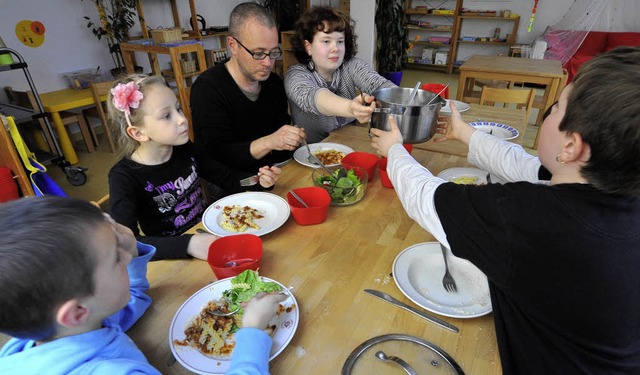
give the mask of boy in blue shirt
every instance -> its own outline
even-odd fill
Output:
[[[0,374],[68,374],[72,373],[113,374],[132,373],[161,374],[148,363],[143,354],[125,333],[149,307],[151,300],[145,293],[149,286],[146,276],[147,263],[155,252],[155,248],[137,242],[130,230],[114,221],[91,203],[75,199],[55,197],[19,199],[0,206],[0,291],[0,332],[14,336],[0,351]]]
[[[146,359],[144,355],[125,333],[144,313],[151,303],[151,299],[145,293],[149,286],[146,276],[148,262],[155,253],[154,247],[137,242],[130,229],[117,223],[91,203],[82,200],[50,196],[34,198],[25,198],[0,205],[0,327],[0,332],[14,337],[0,350],[0,374],[160,374]],[[268,360],[272,341],[263,329],[278,310],[278,304],[287,297],[283,294],[261,294],[250,300],[245,308],[243,327],[237,334],[231,369],[228,373],[239,374],[268,374]]]

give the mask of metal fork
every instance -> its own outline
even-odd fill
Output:
[[[445,266],[445,274],[443,278],[443,285],[446,291],[451,293],[453,292],[457,292],[457,287],[455,281],[451,275],[448,268],[447,257],[447,250],[441,243],[440,245],[443,255]]]
[[[240,180],[240,185],[243,187],[251,186],[256,185],[259,181],[259,175],[257,174]],[[288,159],[282,162],[276,163],[271,167],[281,167],[285,165],[291,161],[291,159]]]

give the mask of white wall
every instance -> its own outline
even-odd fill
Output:
[[[85,15],[97,20],[97,13],[91,0],[2,0],[2,9],[0,13],[0,35],[7,46],[16,50],[26,59],[37,88],[41,93],[64,88],[67,84],[62,77],[62,73],[100,66],[102,71],[107,71],[114,66],[104,42],[99,42],[86,27]],[[544,31],[546,26],[557,23],[573,0],[540,0],[533,30],[528,34],[526,30],[533,0],[489,1],[465,0],[465,7],[476,9],[508,9],[522,15],[518,43],[529,43]],[[351,0],[351,15],[356,22],[356,31],[358,35],[359,51],[358,56],[371,63],[374,61],[375,45],[374,15],[375,11],[375,0]],[[197,11],[206,19],[207,26],[228,25],[228,16],[232,8],[244,0],[196,0]],[[26,47],[16,39],[14,28],[17,22],[26,19],[42,22],[46,29],[44,45],[36,48]],[[163,0],[143,0],[146,22],[151,27],[172,26],[172,19],[169,1]],[[28,89],[20,71],[0,73],[0,86],[10,85],[19,90]],[[184,28],[190,29],[189,21],[190,13],[187,1],[178,1],[181,23]],[[138,54],[137,61],[148,71],[148,63],[145,54]],[[311,3],[337,6],[338,0],[315,0]],[[217,48],[217,39],[205,39],[205,48]],[[169,58],[163,55],[160,60],[163,67],[168,64]],[[137,26],[131,30],[134,35],[139,32]]]

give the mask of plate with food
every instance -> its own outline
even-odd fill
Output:
[[[247,270],[237,276],[217,281],[204,287],[187,299],[177,311],[171,323],[169,331],[169,344],[172,353],[178,362],[188,370],[198,374],[224,374],[229,368],[231,363],[230,359],[235,345],[235,333],[241,326],[243,309],[229,317],[219,317],[212,314],[211,310],[229,310],[241,305],[259,292],[276,292],[281,291],[287,295],[287,299],[280,303],[280,310],[265,328],[272,338],[273,342],[269,359],[271,360],[283,351],[292,339],[298,327],[299,317],[298,303],[290,290],[277,281],[264,277],[260,277],[256,271]]]
[[[516,129],[508,125],[492,122],[486,122],[473,122],[469,124],[475,128],[505,140],[516,139],[519,135],[519,131]]]
[[[336,143],[322,142],[324,143],[316,143],[308,145],[312,153],[326,166],[338,166],[345,155],[354,151],[354,150],[347,146]],[[320,166],[308,160],[309,153],[306,147],[302,146],[295,151],[293,157],[299,163],[306,166],[314,168],[319,168]]]
[[[455,105],[458,112],[464,112],[470,109],[470,105],[466,103],[460,101],[454,100],[445,99],[446,104],[440,109],[440,113],[443,114],[451,114],[451,109],[450,104],[452,101]]]
[[[286,222],[290,214],[290,208],[286,200],[274,194],[265,192],[244,192],[222,198],[210,205],[204,212],[202,220],[205,229],[218,236],[226,236],[241,233],[253,234],[259,236],[267,234],[277,229]]]
[[[392,269],[395,283],[404,295],[419,306],[432,312],[445,316],[459,318],[472,318],[488,314],[492,310],[487,277],[477,267],[467,260],[453,256],[450,251],[447,258],[449,271],[455,280],[458,291],[454,293],[450,293],[445,290],[442,281],[445,270],[445,265],[439,242],[429,242],[416,244],[402,251],[394,261]]]
[[[488,173],[486,171],[476,168],[471,168],[456,167],[452,168],[446,169],[439,173],[438,176],[443,179],[457,184],[470,185],[486,185],[487,181],[486,177]]]

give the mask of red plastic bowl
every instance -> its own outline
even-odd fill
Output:
[[[367,172],[369,182],[372,179],[375,173],[376,166],[378,162],[378,156],[375,154],[364,152],[352,152],[343,157],[341,161],[342,166],[346,168],[351,165],[359,167],[363,169]]]
[[[386,158],[381,158],[379,161],[378,165],[380,176],[381,183],[383,187],[389,188],[393,188],[393,186],[389,178],[386,170],[388,159]]]
[[[253,234],[239,234],[222,237],[213,242],[209,247],[207,261],[216,276],[219,280],[230,277],[236,276],[247,269],[257,270],[260,266],[262,257],[263,249],[261,238]],[[235,260],[245,258],[256,259],[252,262],[244,263],[234,267],[224,267],[225,263]]]
[[[329,193],[324,188],[312,186],[314,187],[297,188],[292,190],[310,207],[306,209],[291,193],[287,193],[287,199],[291,208],[291,212],[296,222],[300,225],[311,225],[325,222],[331,200]]]

